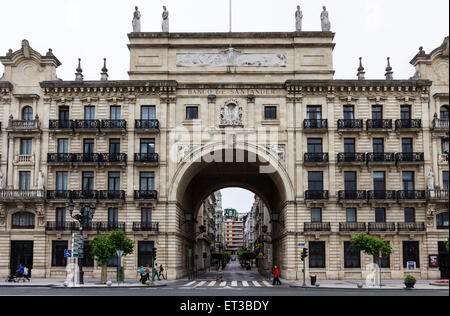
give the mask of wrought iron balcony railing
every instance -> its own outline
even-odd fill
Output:
[[[380,119],[370,119],[366,121],[366,126],[367,130],[374,129],[378,129],[391,130],[392,128],[392,120]]]
[[[367,191],[361,190],[356,190],[354,191],[338,191],[338,196],[339,200],[367,200]]]
[[[424,232],[426,229],[425,223],[423,222],[398,222],[397,225],[398,231],[401,232]]]
[[[126,193],[122,190],[100,190],[99,193],[99,199],[102,200],[125,200]]]
[[[328,129],[328,120],[324,119],[305,119],[304,122],[304,129]]]
[[[382,152],[384,153],[367,153],[366,156],[366,161],[372,163],[395,163],[396,161],[395,157],[395,153],[388,153]]]
[[[33,200],[40,200],[45,198],[45,191],[43,190],[24,190],[6,189],[2,189],[4,190],[0,190],[0,200],[12,200],[10,201],[17,200],[26,200],[24,201]]]
[[[353,152],[349,153],[338,153],[337,159],[338,157],[338,163],[365,163],[366,161],[366,153],[358,153]]]
[[[135,200],[157,200],[158,194],[156,190],[135,190],[134,192],[134,196]]]
[[[368,200],[396,200],[396,191],[392,190],[373,190],[371,191],[367,191],[367,196]]]
[[[49,120],[49,128],[50,130],[59,129],[72,129],[72,121],[70,120]]]
[[[421,153],[396,153],[396,161],[399,163],[421,163],[425,161],[423,152],[419,152]]]
[[[431,129],[435,131],[448,131],[449,129],[450,124],[449,123],[449,119],[440,119],[436,117],[433,121],[432,124]]]
[[[392,232],[396,231],[396,227],[395,223],[391,222],[370,222],[372,223],[368,223],[368,231],[371,232]]]
[[[363,129],[364,124],[362,119],[341,119],[339,120],[338,121],[338,130],[353,129]]]
[[[125,120],[101,120],[101,129],[121,130],[126,130],[127,126],[127,121]]]
[[[98,200],[99,196],[99,191],[95,190],[72,190],[71,193],[71,198],[74,200]]]
[[[329,198],[329,191],[327,190],[310,190],[305,192],[305,199],[308,200],[328,200]]]
[[[74,161],[74,157],[72,153],[48,153],[47,156],[47,162],[50,163],[69,163]]]
[[[345,222],[343,223],[339,223],[339,231],[344,232],[365,232],[367,228],[367,227],[366,223],[352,222]]]
[[[319,222],[321,223],[304,223],[304,231],[307,232],[330,232],[331,230],[331,225],[328,221],[328,223],[323,223]]]
[[[159,232],[159,223],[157,222],[133,222],[133,231],[146,231]]]
[[[69,190],[47,190],[47,200],[70,200],[72,197],[71,191]]]
[[[97,155],[97,162],[102,163],[127,163],[127,154],[125,153],[101,153],[97,154],[94,155]]]
[[[305,153],[304,156],[304,162],[307,163],[322,163],[329,162],[329,154],[327,153]]]
[[[107,232],[111,231],[120,230],[125,232],[126,228],[126,223],[124,222],[113,222],[110,221],[106,222],[96,222],[92,223],[93,225],[91,226],[96,228],[94,229],[99,232]]]
[[[141,163],[157,163],[159,160],[159,155],[156,153],[135,153],[134,158],[134,162]]]
[[[422,120],[420,119],[411,119],[407,120],[403,119],[400,119],[395,121],[395,126],[396,130],[405,129],[421,129],[422,127]]]
[[[138,129],[143,129],[158,130],[159,128],[159,121],[155,119],[150,119],[152,120],[135,120],[135,128]]]
[[[101,121],[99,120],[72,120],[71,123],[72,126],[71,126],[73,130],[81,129],[86,130],[96,130],[100,131],[101,125]]]
[[[400,200],[426,200],[426,192],[423,190],[399,190],[401,191],[397,191],[397,199]]]
[[[79,231],[79,223],[74,221],[69,221],[71,222],[46,222],[46,231]]]

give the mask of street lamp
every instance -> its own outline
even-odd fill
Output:
[[[70,215],[73,219],[77,220],[80,224],[80,234],[82,235],[83,228],[87,226],[91,222],[93,217],[95,213],[96,207],[86,203],[84,207],[81,207],[80,212],[80,214],[73,215],[74,208],[74,204],[71,202],[69,205],[69,209]],[[78,258],[79,272],[79,280],[80,284],[84,284],[83,272],[82,267],[82,262],[81,258]],[[84,251],[83,254],[84,256]]]

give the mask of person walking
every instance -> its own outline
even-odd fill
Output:
[[[273,275],[274,277],[273,281],[273,285],[281,285],[281,283],[279,279],[279,270],[277,266],[274,266],[274,271]]]
[[[158,265],[156,262],[154,268],[153,266],[152,282],[155,280],[155,276],[159,277],[158,278],[159,281],[160,279],[160,278],[158,270]]]
[[[23,264],[20,264],[20,265],[17,271],[16,271],[17,273],[18,283],[21,279],[24,283],[25,280],[24,279],[24,272],[25,266],[24,268]]]
[[[25,265],[24,267],[24,275],[23,275],[25,279],[29,282],[30,282],[29,270]]]
[[[163,278],[165,280],[167,280],[164,274],[164,269],[162,264],[160,264],[159,271],[159,276]]]
[[[145,270],[143,266],[140,266],[139,270],[138,271],[140,275],[140,279],[139,281],[143,284],[145,284],[146,280],[146,268]]]

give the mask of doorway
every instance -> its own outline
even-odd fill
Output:
[[[11,273],[15,272],[19,267],[20,263],[29,268],[30,274],[33,267],[33,241],[11,241],[10,264],[10,269]]]

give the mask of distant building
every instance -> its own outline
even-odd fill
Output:
[[[203,270],[211,266],[211,252],[214,252],[215,248],[215,236],[216,232],[215,217],[215,208],[216,202],[215,195],[211,194],[205,200],[202,204],[199,211],[197,218],[196,237],[196,242],[195,263],[197,270]]]
[[[215,224],[216,228],[215,235],[215,251],[220,252],[224,250],[225,248],[225,244],[224,221],[224,216],[222,206],[222,195],[220,191],[214,193],[215,199],[216,200],[215,205]]]
[[[225,230],[226,250],[235,253],[243,248],[243,229],[244,231],[243,223],[243,219],[235,209],[225,209]]]

